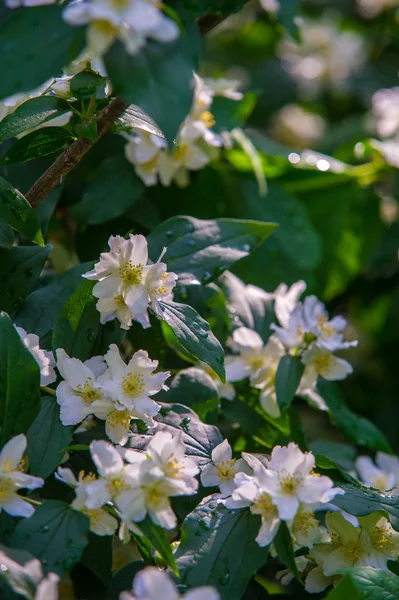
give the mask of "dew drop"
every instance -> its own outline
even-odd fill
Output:
[[[205,284],[209,283],[211,282],[213,278],[211,273],[207,271],[205,271],[201,279],[202,283]]]
[[[186,429],[187,429],[189,424],[191,420],[191,418],[189,417],[185,417],[179,424],[181,428]]]
[[[93,342],[96,338],[96,333],[92,330],[88,330],[87,337],[87,338],[89,342]]]
[[[231,573],[227,572],[226,573],[222,575],[219,579],[220,584],[222,585],[226,585],[228,582],[230,578],[230,574]]]
[[[199,331],[198,332],[198,337],[204,339],[208,338],[209,337],[209,333],[203,330]]]
[[[39,528],[39,532],[42,533],[47,533],[49,530],[50,529],[49,526],[45,525],[43,525]]]
[[[167,230],[166,232],[166,236],[167,238],[171,238],[174,234],[175,233],[171,230]]]
[[[247,252],[248,252],[252,249],[251,248],[250,244],[244,244],[242,247],[242,251]]]

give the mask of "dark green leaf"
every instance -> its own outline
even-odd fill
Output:
[[[290,35],[296,38],[298,34],[298,30],[295,18],[298,14],[299,8],[300,10],[301,0],[286,0],[281,3],[278,13],[278,21],[283,25]]]
[[[79,99],[89,99],[94,95],[98,95],[99,93],[104,92],[106,82],[106,78],[102,77],[96,73],[91,71],[81,71],[74,76],[70,81],[70,85],[71,95]]]
[[[247,256],[255,247],[259,245],[276,229],[277,225],[273,223],[233,219],[200,220],[193,217],[177,216],[169,219],[154,229],[148,237],[149,250],[152,259],[156,260],[166,245],[168,249],[165,259],[169,270],[179,274],[179,284],[188,285],[198,282],[203,283],[209,283],[217,277],[233,263]]]
[[[88,543],[84,551],[80,562],[89,569],[106,585],[107,585],[111,577],[113,544],[113,536],[99,536],[89,531]]]
[[[4,179],[0,177],[0,217],[15,229],[34,242],[44,247],[44,242],[38,219],[33,209],[20,192],[11,184]]]
[[[219,405],[218,393],[214,382],[210,376],[201,369],[193,367],[181,371],[175,376],[170,385],[170,389],[165,395],[165,402],[173,404],[184,404],[196,412],[201,420],[205,420],[208,413],[217,409]]]
[[[142,561],[135,561],[125,566],[121,569],[115,574],[113,576],[108,587],[108,596],[109,600],[119,600],[120,595],[123,591],[130,590],[132,586],[132,582],[136,574],[145,567],[145,563]]]
[[[152,522],[152,521],[148,515],[145,520],[140,522],[138,525],[145,535],[150,541],[152,545],[159,553],[167,565],[177,577],[179,573],[175,558],[172,551],[167,533],[162,527]]]
[[[56,96],[40,96],[28,100],[16,108],[16,110],[4,118],[0,123],[0,142],[10,139],[28,130],[36,127],[52,119],[60,116],[70,111],[70,107],[66,101]]]
[[[8,315],[0,312],[0,411],[1,447],[12,437],[21,433],[26,433],[31,424],[38,414],[40,405],[40,369],[32,355],[23,344]]]
[[[395,489],[385,492],[368,489],[348,484],[339,484],[345,492],[344,495],[335,497],[332,503],[351,514],[355,516],[363,516],[382,509],[388,513],[390,522],[395,529],[399,531],[399,490]]]
[[[34,89],[52,76],[58,73],[77,56],[84,45],[85,29],[72,27],[63,21],[62,16],[63,6],[57,5],[35,7],[31,10],[8,10],[1,24],[0,35],[0,55],[2,59],[2,75],[0,85],[0,97],[4,98],[13,94]]]
[[[87,516],[71,508],[69,504],[56,500],[47,500],[37,508],[35,514],[28,519],[24,519],[17,525],[12,538],[12,546],[16,548],[23,548],[42,561],[44,573],[55,572],[61,576],[68,571],[78,562],[87,543],[89,528],[89,520]]]
[[[69,131],[61,127],[44,127],[44,128],[34,131],[17,140],[3,155],[0,160],[0,165],[11,165],[32,160],[42,156],[48,155],[62,149],[67,143],[72,141],[73,139]]]
[[[309,447],[312,452],[324,455],[330,459],[340,467],[345,470],[349,471],[354,469],[354,464],[357,454],[356,448],[348,444],[326,440],[316,440],[309,443]]]
[[[163,430],[169,431],[173,434],[182,433],[182,439],[186,447],[186,454],[195,460],[201,465],[208,464],[211,460],[212,450],[223,441],[223,439],[218,429],[212,425],[204,424],[194,412],[188,408],[184,406],[176,404],[173,405],[163,404],[161,411],[155,418],[157,424],[156,431]],[[144,450],[154,434],[156,430],[150,429],[144,434],[139,434],[136,426],[132,425],[132,434],[129,438],[126,447],[133,448],[139,450]]]
[[[156,135],[160,137],[165,137],[153,119],[138,106],[131,104],[116,122],[118,130],[125,130],[129,132],[133,129],[140,129],[149,133]]]
[[[20,307],[39,276],[52,246],[47,245],[43,248],[35,246],[26,246],[14,247],[9,250],[0,250],[0,309],[4,310],[11,313]]]
[[[74,131],[78,137],[84,138],[94,142],[97,140],[97,121],[94,115],[87,124],[80,123],[75,126]]]
[[[357,415],[348,408],[342,398],[337,384],[319,378],[317,385],[317,389],[328,407],[329,414],[331,419],[341,432],[349,441],[372,449],[390,453],[391,449],[389,443],[383,433],[372,422],[365,418]]]
[[[209,365],[222,380],[225,381],[224,356],[224,352],[222,347],[217,339],[212,332],[208,322],[203,319],[193,308],[187,305],[168,301],[170,302],[159,302],[166,322],[172,330],[178,340],[184,348],[193,356]]]
[[[98,224],[117,217],[121,215],[135,203],[144,191],[144,185],[135,173],[133,166],[121,155],[117,155],[105,159],[93,172],[87,185],[82,201],[82,207],[86,216],[87,220],[90,224]]]
[[[365,597],[369,600],[397,600],[399,597],[399,577],[391,572],[367,567],[356,567],[346,571],[343,578],[336,587],[327,596],[327,600],[347,600],[349,597],[352,600],[364,600]]]
[[[52,340],[52,345],[54,352],[59,348],[63,348],[69,356],[83,360],[87,360],[92,354],[93,347],[100,328],[100,316],[96,308],[97,299],[93,296],[92,292],[95,282],[84,280],[82,282],[63,307],[54,324]]]
[[[112,83],[114,93],[130,103],[134,103],[151,116],[165,135],[169,142],[173,142],[179,127],[186,117],[191,107],[193,96],[193,72],[197,68],[199,52],[199,36],[194,24],[187,33],[183,33],[176,42],[166,44],[149,41],[143,49],[136,55],[127,54],[123,44],[117,41],[104,56],[104,62]]]
[[[302,584],[302,580],[299,574],[295,560],[295,556],[290,532],[285,522],[281,520],[277,534],[273,541],[274,546],[278,556],[283,563],[295,576],[298,581]]]
[[[62,449],[68,445],[72,438],[73,430],[73,426],[63,426],[60,420],[59,413],[59,406],[54,396],[49,396],[41,398],[41,407],[39,413],[27,432],[28,448],[28,455],[30,467],[30,472],[35,476],[46,478],[53,472],[60,463],[63,457]]]
[[[290,355],[286,355],[281,358],[277,369],[275,382],[277,401],[281,410],[284,412],[289,408],[293,400],[304,370],[304,366],[299,357],[294,357]]]
[[[185,519],[182,529],[182,541],[176,553],[177,563],[182,580],[186,585],[191,586],[211,585],[216,587],[221,596],[221,600],[239,600],[243,595],[249,581],[259,568],[266,563],[268,554],[267,549],[259,547],[255,539],[260,527],[260,519],[247,509],[231,511],[219,504],[212,496],[204,499],[194,511]]]
[[[13,245],[15,238],[13,230],[11,226],[4,220],[0,217],[0,248],[5,248],[10,249]]]

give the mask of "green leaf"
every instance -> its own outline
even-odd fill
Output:
[[[179,284],[188,285],[199,282],[207,284],[217,277],[233,263],[247,256],[255,247],[259,245],[276,229],[277,225],[273,223],[233,219],[202,220],[186,216],[177,216],[169,219],[154,229],[147,238],[151,259],[156,260],[166,245],[168,249],[165,259],[169,270],[179,274]]]
[[[347,471],[353,470],[357,452],[355,447],[348,444],[327,440],[323,440],[316,440],[309,443],[309,447],[311,451],[325,456],[332,460],[336,464]]]
[[[106,83],[106,78],[102,77],[96,73],[91,71],[81,71],[74,76],[70,81],[70,87],[71,95],[79,99],[88,99],[95,95],[100,95],[104,90]]]
[[[61,275],[57,275],[43,283],[39,288],[34,290],[28,297],[24,305],[18,312],[15,319],[16,323],[27,331],[38,335],[41,339],[41,346],[47,349],[51,349],[51,337],[52,331],[56,318],[69,297],[75,292],[82,280],[82,274],[86,272],[90,269],[91,263],[82,263]]]
[[[277,369],[275,382],[277,401],[282,412],[285,412],[290,406],[293,400],[304,370],[304,366],[299,357],[294,357],[290,355],[286,355],[281,358]]]
[[[6,221],[9,225],[35,243],[44,247],[44,242],[37,215],[25,198],[15,187],[4,179],[0,177],[0,217]]]
[[[124,45],[120,42],[116,42],[104,56],[105,66],[111,80],[114,93],[130,103],[134,103],[151,116],[165,135],[169,142],[173,142],[179,128],[189,112],[193,97],[193,72],[197,69],[200,45],[198,31],[194,23],[188,32],[183,34],[173,43],[159,43],[148,41],[144,48],[137,54],[133,55],[127,54]]]
[[[284,27],[288,32],[288,33],[294,37],[298,37],[298,28],[296,23],[295,18],[300,8],[302,0],[286,0],[280,4],[279,10],[277,14],[278,20]]]
[[[168,536],[166,532],[163,528],[156,524],[148,516],[138,524],[139,527],[150,541],[152,545],[160,554],[169,568],[170,568],[177,577],[179,576],[179,572],[174,555],[173,554]]]
[[[73,432],[73,426],[63,426],[60,420],[59,411],[59,405],[54,397],[49,396],[47,397],[42,397],[40,411],[27,432],[28,450],[28,455],[31,475],[46,478],[53,472],[60,463],[63,457],[61,450],[68,445],[72,438]]]
[[[97,121],[95,116],[93,116],[88,123],[84,124],[82,123],[78,124],[73,128],[77,136],[95,142],[97,139]]]
[[[62,16],[63,6],[57,5],[35,7],[31,10],[8,10],[1,21],[0,36],[0,55],[2,59],[2,75],[0,83],[0,97],[4,98],[13,94],[34,89],[59,72],[74,59],[83,48],[85,41],[85,29],[72,27],[63,21]]]
[[[200,465],[205,465],[211,461],[212,450],[223,441],[221,434],[216,427],[203,423],[199,418],[197,414],[185,406],[177,404],[170,405],[166,404],[162,404],[162,408],[160,412],[154,419],[157,424],[156,431],[165,430],[174,434],[181,433],[183,441],[186,447],[186,454],[194,460]],[[149,429],[145,434],[138,434],[137,426],[132,425],[132,434],[129,438],[126,447],[144,451],[155,432],[155,429]],[[80,440],[84,434],[78,434]]]
[[[50,120],[60,116],[70,111],[71,109],[67,102],[57,96],[40,96],[28,100],[16,108],[16,110],[4,118],[0,123],[0,142],[10,139],[28,130],[36,127]]]
[[[217,339],[212,332],[208,323],[190,306],[170,301],[160,302],[161,309],[166,323],[173,331],[176,337],[183,347],[193,356],[209,365],[222,380],[225,381],[224,356],[224,352],[222,347]]]
[[[62,576],[78,562],[87,543],[89,528],[89,518],[81,512],[76,511],[67,503],[57,500],[47,500],[37,508],[34,515],[28,519],[21,520],[14,532],[11,545],[16,548],[21,548],[29,552],[34,556],[42,561],[44,573],[54,572]]]
[[[368,600],[396,600],[399,596],[399,577],[393,573],[383,570],[366,567],[356,567],[346,571],[342,579],[336,587],[327,596],[327,600],[347,600],[349,597],[352,600],[364,600],[365,597]]]
[[[80,562],[92,571],[104,585],[107,585],[111,578],[113,543],[113,536],[99,536],[89,531],[88,543],[85,548]]]
[[[4,220],[0,217],[0,248],[5,248],[9,249],[13,246],[15,239],[14,233],[12,227]]]
[[[346,438],[351,442],[374,450],[378,450],[389,453],[391,452],[390,444],[384,435],[372,422],[365,418],[357,415],[347,407],[341,396],[337,384],[318,378],[317,390],[325,402],[328,408],[329,415],[332,421]]]
[[[232,511],[227,509],[211,496],[204,499],[192,513],[187,516],[182,527],[182,541],[175,555],[182,580],[187,585],[191,587],[206,585],[215,586],[221,595],[221,600],[237,600],[241,599],[250,579],[267,561],[268,552],[266,548],[260,548],[255,539],[260,527],[260,518],[251,514],[250,510],[246,509]]]
[[[0,312],[0,411],[1,447],[12,437],[21,433],[26,433],[29,427],[38,414],[40,405],[40,369],[34,358],[24,345],[7,314]]]
[[[295,556],[290,532],[285,522],[281,520],[277,534],[273,541],[275,549],[280,559],[287,568],[294,574],[296,579],[302,584],[302,581],[295,562]]]
[[[193,367],[181,371],[176,375],[170,384],[170,389],[165,395],[165,402],[175,404],[184,404],[196,412],[201,420],[205,420],[208,413],[217,409],[219,405],[219,399],[217,390],[214,382],[210,376],[201,369]]]
[[[120,216],[136,202],[143,193],[145,186],[137,176],[132,165],[121,155],[109,157],[102,161],[90,176],[90,180],[87,185],[82,201],[82,207],[86,216],[88,223],[93,224],[97,224],[102,223]]]
[[[92,356],[92,350],[100,328],[100,317],[96,307],[97,299],[93,296],[92,292],[95,282],[86,280],[82,282],[63,307],[54,324],[52,340],[52,345],[54,353],[59,348],[63,348],[69,356],[81,359],[86,360]]]
[[[344,495],[335,497],[332,501],[332,503],[351,514],[355,516],[363,516],[379,510],[387,511],[391,523],[394,528],[399,531],[399,490],[395,489],[386,492],[378,491],[349,484],[340,484],[340,487],[346,491]]]
[[[138,106],[131,104],[117,121],[116,124],[118,130],[124,130],[130,133],[132,129],[139,129],[158,136],[164,138],[163,134],[153,119]]]
[[[63,149],[65,145],[73,140],[73,138],[67,129],[60,127],[44,127],[44,128],[34,131],[17,140],[3,155],[0,160],[0,165],[11,165],[32,160],[44,156],[48,155]]]
[[[11,313],[19,308],[23,303],[25,298],[34,285],[42,270],[51,248],[52,247],[48,245],[43,248],[35,246],[26,246],[14,247],[9,250],[0,250],[0,310],[4,310]]]

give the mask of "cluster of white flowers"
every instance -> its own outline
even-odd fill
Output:
[[[325,15],[325,17],[314,21],[304,18],[299,25],[300,31],[300,43],[288,37],[283,40],[279,47],[279,53],[282,59],[284,68],[298,83],[304,93],[308,95],[314,95],[320,93],[322,89],[327,88],[340,90],[344,87],[349,76],[359,71],[364,64],[366,57],[366,47],[364,39],[355,31],[341,30],[340,25],[337,21]]]
[[[34,507],[16,492],[21,489],[27,489],[34,490],[44,485],[44,480],[27,474],[22,471],[21,464],[27,445],[27,441],[25,435],[21,434],[14,437],[5,444],[0,453],[0,512],[3,510],[12,516],[25,517],[30,517],[34,512]]]
[[[315,544],[310,550],[309,554],[311,561],[308,566],[308,572],[305,582],[305,589],[311,593],[319,593],[331,585],[336,585],[340,579],[340,573],[347,569],[360,566],[369,567],[389,571],[387,564],[389,560],[396,560],[399,553],[399,533],[394,530],[388,520],[378,512],[356,519],[351,516],[351,523],[341,513],[326,513],[326,524],[328,532],[328,541]]]
[[[56,388],[57,401],[60,406],[60,419],[64,426],[82,423],[90,414],[106,421],[105,427],[108,437],[116,444],[125,444],[132,419],[142,419],[150,427],[154,426],[153,417],[160,411],[160,405],[150,398],[162,389],[167,390],[166,379],[170,376],[169,372],[154,372],[158,365],[158,361],[152,361],[145,350],[136,351],[127,365],[122,359],[118,347],[113,343],[105,356],[96,356],[84,362],[74,358],[70,358],[63,349],[57,349],[57,367],[64,380]]]
[[[226,357],[226,382],[237,382],[249,377],[251,386],[260,390],[260,402],[265,411],[274,418],[281,415],[276,396],[275,378],[280,359],[288,353],[296,356],[300,356],[305,368],[297,393],[306,397],[321,410],[326,410],[325,403],[315,390],[318,376],[332,381],[345,379],[352,371],[351,365],[345,360],[336,356],[335,352],[357,345],[357,341],[349,342],[344,341],[345,319],[339,315],[330,320],[324,305],[314,296],[307,296],[303,303],[298,300],[306,286],[302,280],[288,288],[284,283],[271,295],[274,299],[274,309],[279,325],[274,324],[270,325],[274,332],[265,344],[257,332],[245,327],[240,327],[234,331],[228,345],[235,354]],[[232,400],[235,394],[230,387],[219,387],[220,396]]]
[[[219,600],[220,597],[215,588],[208,586],[203,586],[188,591],[182,595],[179,594],[177,588],[166,572],[161,571],[155,567],[147,567],[136,575],[133,582],[132,592],[123,592],[120,596],[120,600],[210,600]]]
[[[243,459],[236,460],[232,458],[232,452],[228,442],[224,441],[212,453],[212,465],[207,465],[202,469],[201,480],[204,486],[219,486],[222,493],[222,502],[230,509],[250,507],[251,513],[261,515],[261,526],[256,540],[260,546],[270,545],[277,533],[281,521],[285,521],[292,535],[295,546],[311,548],[315,542],[321,541],[322,531],[315,516],[315,510],[330,502],[336,495],[345,493],[340,488],[336,488],[330,478],[314,473],[315,459],[311,452],[303,453],[295,443],[290,443],[287,447],[275,446],[272,452],[270,460],[265,458],[265,464],[250,454],[243,453]]]
[[[88,25],[87,34],[88,49],[100,57],[116,39],[120,40],[129,54],[137,54],[145,45],[148,38],[163,43],[171,42],[179,37],[179,27],[174,21],[163,14],[160,2],[152,0],[74,0],[63,10],[63,19],[72,26]]]
[[[399,168],[399,111],[398,107],[399,97],[399,87],[393,87],[379,90],[372,96],[372,110],[375,120],[376,131],[381,140],[371,139],[372,146],[378,150],[381,154],[386,163],[395,167]]]
[[[128,329],[132,324],[132,320],[139,322],[145,328],[150,326],[148,311],[149,307],[158,317],[162,318],[162,311],[158,301],[171,298],[172,290],[176,284],[177,275],[173,273],[168,273],[166,264],[161,260],[167,249],[165,248],[156,263],[150,263],[148,256],[148,245],[144,236],[130,234],[129,239],[125,239],[120,236],[110,236],[108,243],[110,251],[100,254],[100,261],[96,263],[93,270],[83,275],[86,279],[98,281],[93,290],[93,295],[98,299],[97,308],[101,314],[101,324],[118,318],[122,329]]]
[[[183,123],[178,134],[174,148],[169,152],[166,140],[151,133],[140,130],[128,137],[128,142],[125,147],[125,156],[134,166],[137,174],[147,186],[155,185],[159,180],[162,185],[169,186],[173,180],[180,188],[189,185],[189,172],[199,170],[218,157],[220,148],[224,145],[224,138],[214,132],[212,128],[215,124],[215,120],[211,110],[214,96],[223,96],[232,100],[241,100],[242,94],[237,91],[238,82],[226,79],[213,80],[209,79],[204,80],[194,73],[194,99],[191,111]]]
[[[148,515],[155,523],[168,530],[176,527],[177,519],[170,505],[170,497],[196,494],[198,487],[197,476],[199,469],[193,460],[185,456],[185,447],[181,433],[174,436],[167,431],[158,431],[147,445],[144,452],[116,447],[105,441],[93,441],[90,445],[91,455],[99,476],[81,473],[77,480],[71,470],[59,467],[57,478],[75,488],[76,497],[72,504],[74,508],[83,512],[89,517],[91,530],[98,535],[112,535],[118,526],[117,516],[120,520],[119,537],[126,542],[130,537],[129,531],[140,534],[140,530],[135,523],[139,523]]]
[[[399,487],[399,458],[379,451],[376,455],[375,464],[369,456],[361,456],[356,459],[355,466],[360,476],[363,485],[375,488],[384,491]]]

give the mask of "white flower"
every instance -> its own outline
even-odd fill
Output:
[[[309,349],[304,352],[302,360],[305,365],[305,369],[303,378],[306,383],[303,384],[306,389],[312,388],[317,379],[317,376],[320,376],[327,380],[332,381],[342,380],[352,373],[353,369],[349,362],[332,354],[329,350],[319,347],[317,343],[313,343]]]
[[[169,372],[154,372],[158,365],[158,361],[152,361],[145,350],[138,350],[126,365],[122,359],[116,345],[112,343],[105,357],[109,370],[109,378],[103,385],[110,395],[123,407],[136,416],[152,425],[152,418],[160,411],[160,405],[150,398],[162,389],[167,390],[165,383],[166,379],[170,376]]]
[[[214,78],[204,78],[204,87],[211,91],[214,96],[222,96],[231,100],[240,101],[243,97],[243,93],[238,91],[241,84],[239,80],[224,78],[212,79]]]
[[[370,457],[364,456],[358,457],[355,462],[355,466],[360,475],[363,484],[375,488],[382,490],[388,490],[399,486],[399,457],[389,455],[379,451],[376,455],[376,464],[372,461]]]
[[[55,363],[53,353],[49,351],[42,350],[40,347],[40,342],[39,337],[35,334],[28,334],[23,328],[15,326],[15,328],[19,335],[23,343],[35,359],[40,368],[40,386],[46,386],[56,381],[56,375],[54,369]]]
[[[135,166],[136,173],[142,179],[146,186],[156,185],[158,180],[158,174],[162,161],[161,154],[167,151],[167,143],[165,139],[148,132],[140,130],[128,137],[128,142],[125,146],[124,150],[126,159]]]
[[[333,352],[338,350],[345,349],[356,346],[358,341],[348,342],[343,341],[343,332],[347,324],[345,319],[340,316],[335,317],[331,320],[329,320],[325,305],[314,296],[307,296],[303,303],[302,311],[305,333],[311,333],[316,336],[318,345]]]
[[[257,536],[255,539],[260,546],[267,546],[272,542],[278,530],[280,522],[278,511],[273,503],[270,495],[264,486],[266,469],[260,462],[258,466],[251,465],[254,470],[254,476],[249,476],[244,473],[238,473],[235,477],[235,481],[236,487],[233,491],[231,497],[224,501],[227,508],[234,509],[249,507],[252,513],[260,515],[261,519],[261,526]]]
[[[262,8],[267,12],[269,12],[275,14],[279,12],[280,8],[280,3],[276,0],[259,0],[259,2]]]
[[[4,552],[0,550],[0,561],[2,576],[5,577],[13,591],[29,600],[58,600],[58,590],[59,576],[54,573],[49,573],[45,578],[43,573],[41,564],[38,559],[34,559],[27,561],[23,566],[13,560]]]
[[[223,497],[230,496],[236,487],[234,479],[238,472],[244,472],[249,473],[250,471],[246,462],[242,459],[233,459],[231,446],[227,440],[225,440],[213,449],[211,455],[212,461],[201,468],[201,482],[204,487],[208,487],[219,486]]]
[[[63,349],[58,349],[56,353],[57,359],[57,367],[64,380],[57,386],[56,393],[57,401],[60,406],[60,418],[63,425],[74,425],[83,421],[88,415],[93,414],[99,418],[104,419],[109,412],[113,410],[114,404],[104,389],[103,385],[107,377],[105,359],[99,356],[91,358],[83,363],[78,359],[69,357]]]
[[[275,446],[272,452],[268,467],[264,472],[262,484],[264,489],[272,497],[272,502],[278,509],[279,517],[283,520],[291,521],[296,515],[301,503],[305,505],[325,504],[333,499],[336,495],[345,493],[339,488],[334,488],[332,479],[325,476],[319,476],[313,472],[315,461],[313,454],[309,452],[303,453],[295,443],[291,442],[287,447]]]
[[[299,84],[308,95],[315,95],[326,87],[339,90],[345,87],[345,83],[349,76],[361,70],[366,58],[366,45],[362,37],[354,31],[342,30],[338,22],[328,17],[314,21],[304,18],[300,25],[301,42],[298,43],[291,38],[287,37],[280,44],[279,51],[284,67]]]
[[[292,535],[295,549],[303,547],[312,548],[314,544],[322,542],[323,540],[325,529],[321,527],[315,516],[315,509],[319,506],[317,505],[300,504],[300,505],[294,519],[288,522],[287,524]]]
[[[391,137],[399,131],[399,87],[378,90],[372,97],[372,109],[377,121],[376,124],[378,135],[383,138]]]
[[[99,281],[93,288],[93,295],[98,298],[97,308],[101,313],[101,322],[105,323],[117,317],[121,323],[122,328],[128,329],[133,319],[139,322],[145,327],[149,326],[148,308],[152,309],[156,314],[162,318],[162,312],[159,305],[159,300],[169,298],[178,276],[173,273],[167,273],[165,263],[161,262],[165,249],[155,264],[150,264],[148,258],[148,245],[144,236],[130,234],[128,241],[120,236],[111,236],[108,243],[110,248],[110,252],[102,253],[93,270],[83,275],[87,279]]]
[[[274,137],[283,144],[300,149],[311,148],[320,140],[324,134],[326,129],[326,122],[322,117],[305,109],[297,104],[288,104],[281,108],[274,117],[272,124],[272,132]]]
[[[399,0],[357,0],[359,7],[361,15],[367,18],[374,18],[382,12],[399,6]]]
[[[82,0],[75,0],[64,9],[63,16],[65,21],[71,25],[79,26],[89,24],[87,35],[89,49],[93,50],[100,55],[104,53],[115,39],[120,39],[125,45],[126,51],[131,54],[135,54],[145,45],[147,38],[162,42],[172,42],[179,36],[179,29],[176,23],[164,15],[155,3],[150,0],[124,0],[120,2],[113,0],[93,0],[89,2]]]
[[[120,600],[215,600],[219,600],[220,596],[214,587],[205,586],[189,590],[181,596],[176,587],[166,572],[160,570],[155,567],[148,567],[138,572],[134,579],[132,593],[124,592],[120,595]]]
[[[211,367],[205,363],[201,362],[195,366],[205,372],[212,380],[216,388],[219,398],[230,400],[234,399],[236,394],[234,386],[230,383],[228,381],[224,384],[219,377]],[[235,357],[226,357],[225,367],[231,358]]]
[[[191,495],[197,492],[198,486],[198,482],[195,476],[199,473],[199,469],[196,463],[191,459],[185,456],[186,448],[182,438],[181,432],[174,436],[170,432],[164,431],[157,431],[145,449],[146,457],[151,460],[153,464],[161,470],[165,479],[170,486],[176,488],[176,491],[185,495]]]
[[[20,434],[8,441],[2,449],[0,455],[0,513],[2,509],[11,516],[30,517],[35,511],[34,507],[17,494],[17,491],[24,488],[32,490],[42,487],[45,481],[41,478],[32,476],[24,473],[18,469],[27,445],[26,435]]]
[[[88,508],[87,503],[88,498],[87,493],[87,488],[92,482],[96,480],[95,476],[91,474],[85,476],[83,472],[79,473],[79,479],[76,478],[70,469],[59,467],[55,476],[55,478],[74,488],[76,496],[71,505],[75,509],[87,515],[90,521],[90,531],[100,536],[113,535],[118,527],[118,522],[104,507]]]
[[[284,569],[276,573],[276,579],[280,580],[281,584],[285,586],[295,579],[295,575],[288,569]],[[296,567],[299,573],[302,573],[307,570],[310,565],[314,563],[305,556],[297,556],[295,560]]]
[[[359,523],[366,536],[371,549],[369,556],[369,566],[373,567],[377,569],[388,570],[387,563],[388,560],[396,561],[399,554],[399,532],[395,531],[387,519],[378,512],[375,512],[367,516],[359,517]]]
[[[303,315],[303,306],[299,303],[294,308],[287,318],[285,315],[285,324],[281,327],[273,323],[271,324],[270,328],[275,331],[275,333],[282,343],[289,349],[295,349],[301,347],[305,341],[305,325]]]

